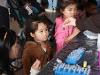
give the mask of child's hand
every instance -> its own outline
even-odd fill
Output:
[[[64,21],[63,26],[64,27],[71,25],[76,26],[76,19],[72,17],[70,18],[68,18]]]
[[[64,41],[64,45],[69,43],[70,41],[70,39],[69,38],[65,38]]]
[[[32,66],[32,68],[36,69],[40,69],[40,64],[41,64],[40,60],[36,59],[36,60]]]

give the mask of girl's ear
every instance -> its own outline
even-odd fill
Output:
[[[34,35],[31,31],[30,36],[33,37],[34,37]]]

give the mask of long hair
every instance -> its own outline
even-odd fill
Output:
[[[0,68],[8,74],[6,75],[12,75],[12,73],[10,69],[10,64],[9,51],[12,45],[15,43],[16,35],[13,31],[3,27],[1,27],[0,30]],[[13,37],[12,38],[12,36],[13,36]]]
[[[16,33],[12,30],[8,29],[4,27],[1,27],[0,30],[0,40],[2,43],[2,45],[4,45],[8,48],[9,48],[15,43],[16,39]],[[13,37],[12,38],[12,36],[13,36]],[[0,44],[1,44],[1,43],[0,42]]]

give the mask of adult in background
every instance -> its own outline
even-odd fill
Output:
[[[16,35],[14,31],[13,33],[13,31],[8,29],[9,28],[0,27],[0,75],[6,74],[9,75],[13,75],[13,72],[10,68],[10,62],[9,53],[10,49],[14,43],[16,37],[14,36]],[[14,37],[11,37],[12,36]]]

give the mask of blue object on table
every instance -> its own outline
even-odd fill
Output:
[[[78,65],[71,65],[63,63],[61,64],[57,64],[59,65],[55,66],[53,72],[54,70],[54,75],[89,75],[90,73],[90,66],[89,65],[85,68],[82,67]]]
[[[74,50],[69,54],[65,60],[65,63],[70,64],[77,64],[78,62],[82,57],[85,52],[85,48],[81,47],[79,47],[79,48]]]

